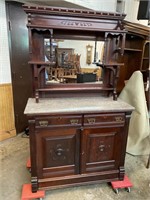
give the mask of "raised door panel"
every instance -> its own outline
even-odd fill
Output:
[[[63,129],[57,129],[57,127],[54,131],[54,129],[45,129],[37,130],[36,134],[37,146],[37,161],[38,171],[37,173],[39,178],[47,178],[63,176],[78,174],[79,172],[79,142],[80,132],[79,130],[75,128]]]
[[[81,159],[82,167],[82,173],[93,172],[98,172],[108,170],[118,169],[119,167],[119,161],[121,158],[121,145],[123,128],[121,127],[112,127],[108,128],[94,128],[84,129],[82,136],[82,155]]]

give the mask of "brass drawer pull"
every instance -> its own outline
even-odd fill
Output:
[[[87,120],[89,124],[94,124],[96,120],[94,119],[96,118],[88,118]]]
[[[77,125],[79,121],[78,119],[71,119],[70,122],[72,125]]]
[[[39,125],[42,127],[47,127],[48,125],[48,121],[39,121]]]
[[[115,121],[118,122],[123,122],[124,121],[123,117],[115,117]]]

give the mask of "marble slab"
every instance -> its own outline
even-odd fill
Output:
[[[78,97],[75,97],[71,98],[53,98],[45,99],[47,98],[40,99],[39,103],[36,103],[34,98],[29,98],[25,109],[24,114],[30,115],[47,114],[66,113],[66,114],[77,113],[89,113],[94,112],[92,113],[103,112],[116,112],[133,111],[134,109],[132,106],[126,103],[119,99],[115,102],[112,98],[96,97],[84,97],[76,98]]]

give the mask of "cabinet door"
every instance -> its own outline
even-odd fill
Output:
[[[38,129],[36,132],[36,147],[37,155],[36,153],[37,165],[37,169],[38,169],[37,173],[39,178],[43,178],[54,177],[70,175],[78,174],[79,172],[79,148],[80,146],[79,142],[80,132],[78,129],[74,128],[70,128],[66,129],[64,128],[60,129],[56,128],[55,130],[53,129]]]
[[[110,127],[106,128],[88,128],[83,130],[82,135],[81,164],[81,173],[83,173],[98,172],[106,170],[118,169],[119,168],[119,164],[121,157],[121,149],[123,138],[123,127]]]

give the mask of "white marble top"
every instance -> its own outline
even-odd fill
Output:
[[[24,112],[25,114],[30,115],[47,114],[66,113],[66,114],[77,113],[89,113],[94,112],[92,113],[103,112],[119,112],[130,111],[134,110],[134,108],[128,104],[119,99],[116,101],[112,100],[112,98],[94,97],[81,97],[79,98],[75,97],[73,98],[50,98],[48,99],[44,98],[39,100],[39,103],[36,103],[34,98],[29,98],[27,105]]]

